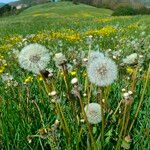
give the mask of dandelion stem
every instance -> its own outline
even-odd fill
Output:
[[[41,111],[37,103],[33,100],[32,101],[33,103],[36,107],[39,113],[41,121],[43,127],[45,128],[45,127],[42,115]]]
[[[94,148],[94,150],[97,150],[97,147],[92,133],[89,122],[88,122],[86,114],[84,110],[83,103],[80,95],[78,91],[78,96],[81,108],[82,112],[84,116],[85,121],[86,121],[89,132],[91,138]]]
[[[120,107],[122,102],[122,100],[121,100],[118,105],[112,116],[114,116],[116,114]]]
[[[101,106],[102,122],[101,135],[101,146],[103,150],[104,140],[104,132],[105,124],[105,120],[104,107],[102,100],[102,91],[100,87],[98,89],[99,98]]]
[[[127,107],[127,103],[125,103],[124,111],[123,115],[122,126],[119,136],[119,137],[116,148],[115,150],[119,150],[120,148],[120,146],[122,135],[124,128],[126,117]]]

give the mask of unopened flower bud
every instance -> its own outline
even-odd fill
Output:
[[[77,84],[78,83],[78,79],[77,78],[73,78],[71,81],[71,84]]]
[[[128,94],[131,95],[134,93],[132,91],[128,91]]]
[[[56,96],[57,95],[56,91],[53,91],[48,95],[52,96]]]
[[[129,98],[129,93],[124,93],[123,96],[126,100],[127,99]]]

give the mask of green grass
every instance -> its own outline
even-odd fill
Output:
[[[90,125],[91,131],[97,146],[99,149],[114,150],[118,144],[117,150],[122,149],[120,144],[124,143],[124,147],[130,146],[130,150],[146,150],[150,149],[149,138],[150,118],[149,107],[150,109],[149,94],[149,78],[145,75],[148,75],[149,61],[150,22],[150,16],[139,16],[111,17],[112,11],[107,9],[96,8],[82,4],[78,5],[74,5],[69,2],[62,2],[60,3],[51,3],[39,5],[26,9],[18,15],[0,18],[0,149],[13,150],[18,150],[22,149],[27,150],[51,149],[53,150],[58,149],[58,145],[63,149],[79,149],[83,150],[90,149],[96,149],[89,134],[89,129],[87,124],[79,121],[84,118],[80,105],[79,98],[73,95],[69,99],[67,94],[74,89],[70,82],[73,77],[77,77],[79,82],[79,86],[82,102],[84,106],[88,103],[88,98],[92,102],[96,102],[100,103],[100,97],[98,93],[98,87],[92,83],[91,93],[89,92],[91,87],[87,75],[86,67],[82,63],[83,57],[87,58],[89,49],[96,50],[106,53],[115,61],[118,66],[118,79],[110,86],[101,88],[103,93],[102,97],[107,101],[107,108],[105,108],[105,121],[104,138],[102,134],[102,123],[95,125]],[[51,52],[51,59],[48,68],[53,69],[54,78],[49,78],[46,83],[44,80],[39,80],[40,76],[35,76],[33,73],[21,68],[18,62],[18,57],[17,53],[26,45],[31,43],[38,43],[46,47]],[[69,74],[64,77],[61,70],[56,67],[53,57],[58,52],[62,52],[66,57],[68,62],[72,67],[72,71],[68,70]],[[119,103],[123,98],[122,88],[133,91],[133,95],[130,98],[129,102],[122,103],[117,112],[113,115]],[[122,66],[122,59],[133,53],[138,53],[138,58],[134,64]],[[61,100],[60,105],[55,105],[52,101],[54,97],[48,96],[47,91],[47,85],[51,93],[52,90],[58,91],[56,99]],[[60,124],[55,133],[51,130],[56,119],[60,120]],[[139,112],[131,130],[130,127],[134,119],[138,109],[140,102],[142,102],[140,106]],[[13,76],[13,80],[8,80],[1,79],[7,74]],[[86,41],[89,35],[94,36],[91,45]],[[125,141],[126,135],[130,135],[131,141],[129,142]],[[128,107],[125,113],[123,114],[126,103]],[[118,57],[113,52],[117,52],[121,51]],[[46,129],[49,133],[44,133]],[[31,137],[31,143],[28,141]],[[128,127],[125,129],[125,124]]]

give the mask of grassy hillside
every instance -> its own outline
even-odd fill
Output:
[[[22,13],[17,16],[13,16],[6,18],[0,18],[0,34],[19,33],[25,34],[29,33],[34,32],[45,29],[51,29],[51,27],[60,22],[66,22],[66,20],[70,20],[73,18],[78,19],[85,18],[102,17],[107,17],[111,15],[112,11],[110,10],[104,9],[100,9],[89,6],[83,4],[77,5],[73,5],[72,3],[68,2],[63,2],[59,3],[49,3],[35,6],[28,9],[22,12]],[[26,31],[21,29],[26,28]],[[38,26],[35,25],[38,24]],[[53,28],[58,28],[56,27],[55,27]]]
[[[78,26],[76,26],[76,21],[83,22],[87,21],[86,26],[86,28],[90,27],[90,25],[95,18],[103,18],[110,17],[112,13],[112,11],[108,9],[102,9],[82,4],[78,5],[73,5],[72,3],[68,2],[63,2],[59,3],[50,3],[39,5],[29,8],[18,15],[16,16],[12,16],[4,18],[0,18],[0,36],[15,33],[21,34],[25,35],[29,33],[35,33],[38,31],[50,29],[57,30],[58,27],[57,24],[63,24],[58,28],[71,28],[70,26],[74,25],[73,29],[74,28],[78,28]],[[133,21],[133,22],[139,20],[145,20],[149,23],[150,21],[148,21],[149,16],[141,17],[136,16],[138,17],[132,17],[129,22],[124,22],[124,20],[122,20],[123,23],[127,23],[127,24]],[[23,29],[25,28],[26,30]]]
[[[81,4],[76,6],[69,2],[61,2],[59,3],[51,3],[35,6],[27,9],[18,15],[8,17],[0,18],[0,149],[9,150],[44,150],[48,149],[57,150],[85,150],[89,149],[94,150],[120,150],[124,149],[139,150],[150,150],[149,135],[150,109],[149,92],[149,74],[150,70],[149,63],[149,54],[150,48],[149,44],[150,38],[150,16],[131,16],[111,17],[112,11],[107,9],[102,9]],[[90,103],[99,103],[103,111],[96,113],[95,106],[89,114],[98,124],[93,124],[87,119],[83,107]],[[34,45],[30,47],[29,51],[24,53],[19,58],[21,49],[32,43],[37,43],[45,46],[39,49]],[[104,80],[109,83],[115,75],[115,79],[112,84],[99,87],[98,83]],[[37,75],[34,71],[35,67],[37,69],[47,62],[48,58],[51,58],[46,67],[42,68]],[[92,50],[102,52],[103,54],[96,52],[91,56]],[[93,64],[89,72],[87,68],[91,63]],[[42,62],[36,63],[42,56]],[[94,81],[89,78],[89,75],[93,77]],[[107,77],[106,73],[111,73]],[[73,83],[77,80],[78,84]],[[97,80],[99,76],[103,77]],[[117,71],[114,66],[116,64]],[[49,49],[46,52],[45,48]],[[49,76],[46,75],[49,71]],[[94,69],[97,71],[96,75]],[[38,54],[34,55],[38,51]],[[63,53],[63,57],[60,53]]]

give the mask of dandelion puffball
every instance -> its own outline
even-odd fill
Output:
[[[137,53],[134,53],[128,56],[122,60],[124,64],[129,64],[127,65],[134,64],[135,63],[138,57]]]
[[[58,67],[63,64],[67,61],[65,55],[64,55],[61,53],[56,53],[54,57],[54,60],[57,67]]]
[[[36,74],[39,74],[40,72],[40,71],[44,70],[47,66],[50,59],[50,55],[48,50],[43,46],[39,44],[30,44],[26,46],[21,50],[21,51],[18,58],[19,59],[19,63],[21,67],[29,71],[31,71]]]
[[[117,77],[117,67],[115,63],[109,58],[104,56],[102,53],[94,52],[94,54],[91,54],[89,58],[89,60],[91,60],[93,61],[89,61],[89,62],[87,66],[87,71],[89,79],[91,82],[92,83],[93,83],[99,86],[105,86],[109,85],[114,82],[114,81]],[[92,55],[92,59],[90,58]],[[97,53],[97,55],[95,54]]]
[[[87,117],[88,122],[92,124],[96,124],[100,122],[101,122],[102,118],[101,112],[101,108],[100,104],[96,103],[90,103],[86,105],[84,109],[85,112]]]

